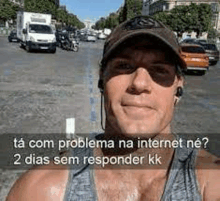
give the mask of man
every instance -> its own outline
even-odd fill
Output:
[[[166,139],[171,141],[179,138],[172,135],[170,125],[175,107],[182,95],[184,80],[181,71],[187,67],[180,54],[180,49],[175,34],[161,23],[146,16],[139,16],[123,23],[115,29],[106,41],[104,49],[100,72],[99,88],[104,98],[106,116],[105,131],[104,135],[96,136],[96,139],[113,140],[116,144],[114,149],[107,148],[103,149],[98,148],[94,150],[86,149],[72,149],[72,156],[91,156],[128,157],[132,154],[133,158],[139,156],[140,161],[135,161],[131,164],[115,165],[109,163],[104,167],[92,169],[90,163],[69,167],[63,166],[58,170],[52,163],[46,170],[41,167],[27,172],[16,182],[7,199],[9,201],[14,200],[18,201],[29,200],[56,200],[79,201],[84,200],[135,201],[184,200],[188,201],[207,200],[220,200],[219,187],[219,180],[215,179],[220,175],[217,163],[217,159],[204,151],[187,148],[164,148],[152,149],[139,146],[138,141],[151,139],[161,141]],[[134,147],[121,147],[117,144],[119,140],[134,141]],[[140,157],[148,156],[146,161]]]

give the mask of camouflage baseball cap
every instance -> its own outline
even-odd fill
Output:
[[[163,24],[149,16],[138,16],[124,22],[114,29],[107,39],[104,46],[103,57],[101,61],[101,66],[105,66],[106,62],[115,50],[126,41],[134,37],[143,36],[148,36],[156,38],[160,42],[167,47],[171,49],[176,56],[179,65],[182,69],[186,69],[186,64],[182,57],[181,56],[181,51],[177,38],[173,32]]]

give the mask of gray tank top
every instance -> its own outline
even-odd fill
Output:
[[[176,148],[173,160],[170,171],[161,200],[159,201],[201,201],[202,199],[199,190],[195,172],[195,163],[197,151],[196,149],[190,149],[183,146],[183,148]],[[68,183],[67,184],[64,201],[96,201],[98,200],[95,187],[94,176],[93,168],[88,164],[81,164],[79,165],[71,166],[69,173]],[[71,149],[71,155],[79,157],[79,159],[85,156],[92,156],[94,152],[90,149],[86,148]]]

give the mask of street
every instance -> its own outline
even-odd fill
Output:
[[[98,41],[94,43],[81,42],[79,52],[69,52],[58,48],[55,54],[40,52],[27,53],[24,49],[20,48],[19,43],[9,43],[6,37],[0,37],[0,124],[0,134],[9,133],[29,133],[33,134],[42,133],[66,133],[66,118],[75,118],[75,133],[81,133],[102,132],[100,124],[100,94],[97,87],[99,70],[99,60],[101,59],[104,41]],[[175,117],[172,125],[174,133],[203,134],[219,134],[220,116],[220,61],[217,65],[211,66],[204,76],[192,75],[185,75],[185,81],[184,94],[179,104],[176,109]],[[0,201],[4,200],[5,196],[16,178],[20,175],[22,171],[0,170],[0,180],[2,181],[0,187]],[[220,155],[218,150],[220,143],[220,137],[217,139],[210,138],[210,151],[214,154]]]

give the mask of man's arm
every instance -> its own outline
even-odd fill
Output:
[[[44,166],[33,169],[28,171],[17,180],[10,191],[7,198],[6,197],[6,201],[28,201],[26,200],[37,201],[41,200],[48,201],[59,201],[63,200],[65,193],[66,186],[68,178],[68,172],[69,172],[66,166],[60,166],[58,169],[58,166],[52,165],[47,165],[49,166]]]
[[[214,170],[210,170],[208,174],[209,182],[208,180],[204,190],[204,201],[220,201],[220,172],[219,168],[218,170],[216,169],[212,169]]]

